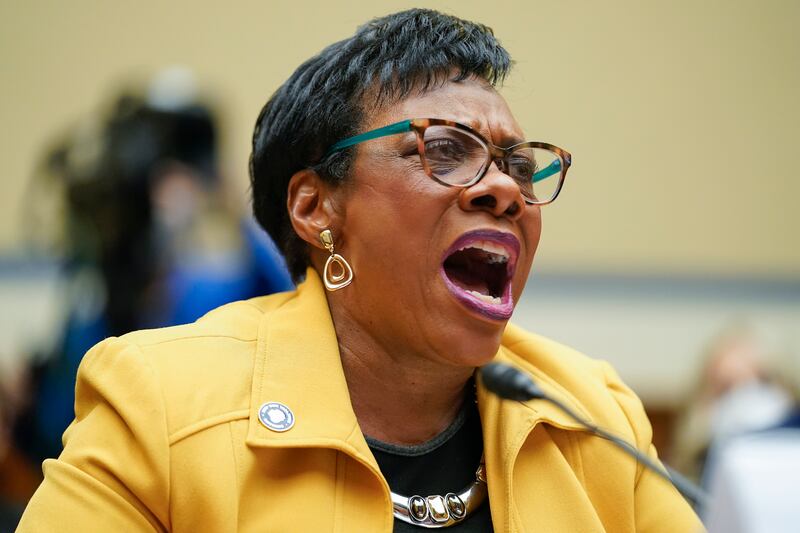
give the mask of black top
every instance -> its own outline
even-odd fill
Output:
[[[368,437],[367,442],[392,492],[408,497],[414,495],[427,496],[437,494],[444,496],[448,492],[459,493],[476,480],[476,471],[481,461],[483,446],[479,414],[473,397],[469,395],[456,419],[447,429],[429,441],[418,445],[402,446],[384,443]],[[442,533],[457,532],[493,532],[488,498],[476,511],[459,523],[441,529]],[[406,532],[417,533],[431,530],[413,525],[394,518],[394,532]]]

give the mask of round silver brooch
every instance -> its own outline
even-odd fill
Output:
[[[259,410],[259,420],[265,427],[273,431],[280,432],[284,432],[292,428],[295,422],[295,418],[291,410],[284,404],[277,402],[267,402],[262,405]]]

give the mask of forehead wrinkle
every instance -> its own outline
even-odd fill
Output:
[[[363,90],[358,98],[360,107],[365,116],[361,119],[362,127],[370,125],[372,130],[376,127],[374,117],[395,107],[403,105],[406,101],[427,96],[445,87],[448,83],[461,84],[467,82],[474,83],[480,88],[488,92],[499,95],[495,87],[488,80],[470,74],[466,79],[457,81],[452,78],[457,74],[457,69],[451,69],[450,73],[434,73],[434,77],[430,85],[424,86],[421,77],[413,84],[405,94],[399,95],[389,95],[385,98],[381,98],[381,86],[377,80]],[[431,116],[416,116],[411,118],[442,118]],[[469,106],[461,105],[466,108]]]
[[[509,146],[523,142],[525,139],[516,132],[518,125],[513,125],[505,124],[496,111],[484,118],[468,113],[470,107],[458,97],[453,99],[459,103],[460,108],[456,113],[452,115],[453,118],[441,116],[429,118],[445,118],[448,120],[453,120],[469,127],[481,135],[490,142],[498,146]]]
[[[466,101],[468,95],[454,95],[451,100],[458,103],[458,108],[454,114],[454,118],[449,119],[468,126],[480,134],[489,141],[499,146],[518,144],[526,140],[514,131],[519,127],[516,123],[512,125],[508,125],[499,117],[500,111],[494,108],[490,114],[483,118],[475,116],[473,112],[473,105]],[[513,114],[496,88],[482,80],[476,80],[479,88],[500,98],[503,102],[510,116],[514,118]],[[499,134],[492,135],[495,130]],[[430,117],[434,118],[446,118],[444,117]]]
[[[364,131],[381,127],[400,120],[415,118],[436,118],[455,121],[470,127],[493,144],[500,146],[508,146],[524,141],[521,131],[505,101],[495,88],[479,80],[446,83],[440,87],[407,97],[389,106],[371,110],[365,122],[368,126]],[[475,87],[482,93],[499,99],[500,106],[488,103],[481,96],[458,90],[458,86],[467,86]],[[393,136],[398,143],[400,136]],[[424,109],[416,109],[420,104]]]
[[[511,119],[510,123],[503,119],[503,114],[495,109],[488,118],[489,126],[495,126],[490,128],[493,134],[488,137],[492,143],[498,146],[509,146],[520,143],[525,141],[524,134],[515,117],[511,110],[506,108]]]
[[[503,147],[507,147],[511,146],[525,142],[525,139],[505,128],[499,132],[499,134],[492,137],[492,143],[498,146]],[[493,140],[497,137],[498,141]]]
[[[463,117],[455,121],[468,126],[478,133],[494,145],[503,147],[510,146],[524,142],[526,140],[516,132],[514,127],[505,124],[499,120],[494,120],[491,117],[486,121],[476,118],[471,118]]]

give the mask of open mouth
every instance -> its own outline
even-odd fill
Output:
[[[465,234],[456,241],[445,256],[442,266],[443,277],[450,291],[467,306],[492,319],[507,320],[513,310],[513,300],[511,292],[511,284],[519,248],[519,243],[513,235],[505,233],[481,230]]]

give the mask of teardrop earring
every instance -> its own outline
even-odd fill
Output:
[[[345,287],[351,283],[354,277],[352,269],[346,260],[340,255],[335,253],[332,234],[329,229],[325,229],[319,235],[322,245],[329,251],[330,255],[327,260],[324,268],[323,279],[325,287],[329,291],[335,291]]]

